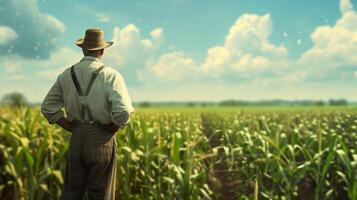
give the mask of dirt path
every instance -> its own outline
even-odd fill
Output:
[[[221,163],[216,163],[213,167],[213,173],[212,171],[213,179],[213,192],[217,195],[219,199],[224,200],[233,200],[237,199],[237,186],[238,180],[236,179],[237,175],[237,172],[233,172],[228,170],[228,166],[223,162],[219,162]],[[211,137],[213,133],[212,133],[208,124],[209,122],[202,118],[202,122],[204,133],[208,139],[209,138],[210,138],[209,143],[210,147],[213,148],[217,147],[222,145],[218,137]],[[218,154],[222,154],[223,157],[223,152],[218,152]]]
[[[214,192],[219,195],[219,199],[226,200],[232,200],[237,199],[237,192],[235,189],[235,180],[231,179],[235,176],[232,176],[232,172],[228,171],[226,166],[219,164],[218,164],[214,166],[214,168],[213,175],[217,181],[216,185],[214,185]]]

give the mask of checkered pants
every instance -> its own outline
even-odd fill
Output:
[[[71,136],[64,181],[63,192],[61,198],[63,200],[79,200],[86,196],[90,200],[115,200],[116,159],[115,154],[116,149],[115,136],[97,125],[85,124],[79,124],[74,129]]]

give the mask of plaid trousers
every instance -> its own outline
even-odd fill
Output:
[[[114,200],[115,198],[116,159],[115,155],[116,149],[116,144],[114,135],[96,124],[79,124],[74,129],[71,136],[64,179],[64,183],[61,200],[77,200],[82,199],[86,196],[90,200]]]

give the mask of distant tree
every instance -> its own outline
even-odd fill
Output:
[[[313,104],[316,106],[324,106],[325,104],[325,102],[320,100],[318,101],[317,101]]]
[[[204,102],[203,103],[202,101],[201,106],[204,107],[208,106],[208,104]]]
[[[186,105],[189,107],[193,107],[197,105],[193,102],[188,102]]]
[[[219,106],[247,106],[252,105],[252,103],[248,101],[236,100],[224,100],[220,102],[219,101]]]
[[[20,93],[16,92],[12,93],[10,93],[3,96],[2,101],[1,100],[2,105],[7,105],[13,107],[27,106],[28,104],[28,103],[24,95]]]
[[[151,107],[151,103],[146,101],[145,102],[141,102],[139,105],[139,107]]]
[[[235,100],[224,100],[220,102],[219,101],[219,106],[236,106],[237,105],[237,101]]]
[[[329,105],[334,106],[344,106],[348,105],[348,101],[345,99],[330,99],[329,101]]]

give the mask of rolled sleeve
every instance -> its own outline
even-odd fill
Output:
[[[60,109],[62,109],[64,105],[63,98],[62,90],[61,90],[59,78],[57,78],[57,80],[48,93],[43,101],[41,105],[41,112],[51,125],[55,123],[63,117],[64,117],[64,112]]]
[[[110,82],[109,87],[108,97],[111,104],[112,112],[111,110],[112,119],[113,123],[120,127],[124,126],[129,122],[130,118],[130,113],[134,112],[134,108],[133,108],[131,100],[123,78],[119,73],[115,74]]]

